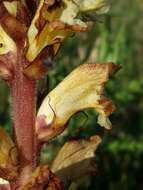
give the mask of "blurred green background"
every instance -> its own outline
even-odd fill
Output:
[[[83,180],[79,185],[75,184],[70,188],[73,189],[92,190],[96,189],[117,190],[142,190],[143,188],[143,114],[143,35],[143,0],[120,0],[118,1],[113,1],[111,10],[109,12],[104,18],[97,18],[98,22],[95,22],[89,33],[83,34],[78,34],[67,40],[62,47],[54,64],[49,70],[49,74],[47,79],[41,81],[39,85],[39,96],[38,105],[41,101],[41,97],[45,95],[48,91],[52,89],[74,68],[78,65],[84,63],[91,63],[95,62],[100,63],[105,63],[109,61],[112,61],[122,66],[122,68],[108,84],[106,87],[106,96],[113,100],[117,107],[117,111],[110,117],[113,124],[113,129],[108,132],[100,128],[96,122],[97,117],[95,113],[89,110],[86,111],[87,117],[82,113],[75,115],[70,122],[68,131],[64,137],[57,139],[54,143],[56,150],[56,145],[63,144],[64,141],[76,137],[82,137],[89,136],[93,134],[99,134],[105,137],[97,152],[98,175]],[[5,127],[11,133],[10,106],[9,89],[3,82],[0,82],[0,125]],[[52,160],[55,154],[54,148],[45,147],[42,156],[42,160]]]

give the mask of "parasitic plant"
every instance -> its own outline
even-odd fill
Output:
[[[89,21],[92,20],[92,14],[103,14],[110,8],[106,0],[0,0],[0,78],[6,81],[10,89],[11,93],[13,128],[13,139],[11,139],[4,129],[0,128],[0,177],[8,181],[10,184],[0,184],[0,189],[23,190],[59,190],[64,189],[64,184],[66,184],[65,176],[68,175],[73,179],[85,173],[88,173],[94,170],[90,163],[94,157],[94,152],[101,140],[99,136],[93,136],[88,139],[80,139],[66,143],[61,150],[50,168],[47,164],[41,165],[39,159],[39,155],[42,145],[62,133],[68,125],[69,119],[76,113],[87,108],[91,108],[95,110],[99,113],[98,119],[98,123],[107,129],[112,128],[108,116],[116,109],[112,102],[103,96],[103,89],[105,84],[108,79],[118,68],[115,64],[111,63],[101,64],[83,64],[77,68],[70,74],[53,90],[46,96],[36,115],[36,95],[37,81],[47,75],[48,69],[43,62],[46,58],[52,59],[56,56],[63,41],[77,32],[85,32],[89,30]],[[84,163],[85,168],[79,172],[78,163]],[[82,20],[86,16],[88,23]]]

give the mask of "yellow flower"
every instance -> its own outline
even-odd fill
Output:
[[[28,36],[28,48],[26,56],[29,61],[32,62],[40,53],[43,49],[47,46],[53,45],[54,50],[54,54],[56,54],[59,48],[61,43],[65,38],[69,36],[74,32],[79,31],[79,32],[83,32],[88,30],[88,25],[79,18],[80,14],[84,14],[86,12],[94,12],[98,14],[101,14],[108,11],[109,6],[106,0],[74,0],[52,1],[54,0],[49,1],[41,0],[38,7],[34,17],[29,28],[27,38]]]
[[[25,76],[31,79],[35,80],[40,78],[46,74],[47,68],[43,64],[43,60],[48,56],[54,57],[57,53],[60,47],[62,42],[68,37],[77,32],[85,32],[88,30],[89,26],[87,22],[83,21],[85,17],[88,17],[88,21],[93,20],[92,16],[105,13],[109,9],[109,5],[106,0],[43,0],[39,0],[38,3],[36,1],[14,0],[11,1],[3,0],[0,4],[1,15],[2,19],[0,17],[0,62],[6,67],[4,69],[0,67],[0,72],[1,78],[7,80],[11,80],[14,76],[14,68],[17,63],[17,59],[18,55],[22,54],[25,64],[23,67],[23,72]]]
[[[118,67],[111,63],[107,64],[83,64],[77,68],[66,77],[55,89],[50,92],[44,100],[38,112],[37,116],[36,131],[39,139],[46,141],[56,136],[61,133],[65,129],[68,122],[72,115],[79,111],[89,108],[95,109],[99,113],[98,122],[100,125],[108,129],[112,128],[108,116],[116,109],[112,102],[103,96],[103,88],[110,75],[115,72]]]

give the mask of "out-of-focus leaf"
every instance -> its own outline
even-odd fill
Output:
[[[30,177],[28,179],[26,183],[20,187],[19,186],[19,190],[30,190],[35,188],[41,190],[45,189],[50,190],[63,190],[63,185],[59,179],[52,173],[47,165],[42,165],[38,167],[37,167]]]
[[[115,110],[115,106],[111,103],[113,102],[103,96],[103,90],[105,83],[108,79],[110,75],[114,73],[118,68],[117,66],[111,63],[105,64],[84,64],[80,66],[68,75],[55,89],[50,92],[44,100],[37,114],[36,131],[39,139],[47,141],[47,140],[51,139],[61,133],[65,129],[66,125],[71,117],[75,113],[84,109],[90,108],[94,109],[99,113],[98,122],[100,125],[108,129],[112,128],[108,116]]]
[[[54,0],[44,1],[46,0],[41,0],[38,7],[34,17],[29,28],[27,37],[28,39],[28,45],[29,45],[26,56],[27,58],[30,62],[34,60],[38,55],[46,46],[53,45],[55,53],[56,54],[60,46],[60,44],[63,40],[74,32],[79,31],[77,32],[87,31],[88,27],[87,23],[83,22],[80,18],[78,18],[81,13],[88,12],[96,12],[100,14],[101,13],[105,12],[105,8],[107,10],[108,5],[106,0],[73,0],[60,0],[58,1]]]
[[[65,184],[83,176],[89,174],[94,173],[96,172],[95,157],[95,152],[101,140],[99,136],[93,136],[89,138],[91,139],[85,139],[73,140],[65,143],[65,144],[61,149],[58,154],[53,163],[51,169]]]
[[[0,128],[0,176],[1,176],[6,179],[9,180],[10,180],[16,177],[17,175],[18,164],[17,155],[17,151],[15,146],[13,142],[6,132],[5,131],[4,129]]]

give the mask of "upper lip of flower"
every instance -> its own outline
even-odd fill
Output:
[[[48,140],[56,136],[62,132],[65,128],[67,123],[71,117],[73,115],[77,112],[87,108],[91,108],[96,110],[99,114],[98,123],[102,126],[108,129],[112,128],[108,116],[115,110],[115,106],[111,103],[113,102],[103,96],[103,88],[110,75],[114,73],[118,66],[111,63],[105,64],[84,64],[79,67],[69,74],[55,89],[50,92],[44,100],[39,109],[37,116],[36,129],[38,137],[43,140]]]

